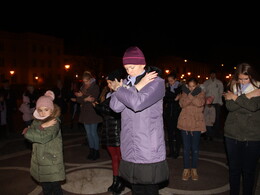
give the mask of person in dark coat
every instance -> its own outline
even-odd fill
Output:
[[[80,91],[75,93],[76,97],[76,101],[80,104],[80,109],[79,122],[83,124],[86,131],[87,138],[89,147],[89,153],[86,158],[92,160],[96,160],[101,157],[100,156],[99,151],[100,145],[99,141],[98,128],[98,124],[102,122],[102,117],[96,113],[92,104],[94,102],[97,100],[100,94],[100,89],[94,77],[89,71],[85,71],[82,76],[83,84],[80,89]]]
[[[34,86],[30,84],[28,84],[24,93],[23,92],[23,96],[25,96],[29,97],[29,107],[31,108],[35,108],[37,99],[40,97],[40,93],[38,89],[37,91]]]
[[[3,140],[7,138],[7,129],[6,125],[7,127],[6,112],[6,103],[4,95],[5,94],[0,91],[0,140],[2,140],[3,138]]]
[[[102,134],[101,142],[106,146],[109,153],[112,159],[113,178],[113,182],[111,186],[109,186],[108,191],[112,192],[116,194],[120,194],[125,188],[124,184],[119,176],[119,164],[121,159],[120,144],[121,119],[121,114],[113,111],[109,106],[109,102],[110,102],[113,91],[111,88],[111,84],[115,79],[119,80],[123,78],[123,69],[118,69],[109,74],[106,79],[107,81],[107,87],[104,87],[100,97],[100,103],[96,102],[94,105],[97,112],[103,117],[102,130],[101,136]]]
[[[53,91],[55,95],[56,99],[55,97],[54,103],[58,105],[60,107],[62,116],[62,118],[64,114],[66,114],[68,107],[67,103],[67,99],[68,93],[61,80],[58,80],[56,85],[53,89]]]
[[[180,152],[181,142],[181,136],[180,132],[177,128],[177,124],[179,115],[181,110],[181,108],[179,104],[179,99],[178,99],[181,92],[181,83],[178,81],[175,73],[172,73],[167,76],[166,90],[164,100],[164,119],[167,132],[168,136],[168,140],[169,152],[167,156],[175,159],[178,158]]]
[[[229,176],[230,194],[235,195],[241,194],[246,195],[250,195],[254,194],[254,186],[256,182],[258,165],[259,165],[260,149],[260,81],[259,74],[255,68],[251,65],[246,63],[240,63],[237,67],[232,80],[230,88],[224,95],[226,106],[228,113],[225,123],[224,130],[224,135],[227,152],[229,171]]]
[[[10,82],[9,80],[5,80],[3,81],[2,82],[3,86],[0,90],[1,91],[0,93],[3,93],[4,95],[5,102],[6,106],[6,136],[9,137],[9,135],[13,130],[14,132],[14,114],[17,109],[17,95],[16,97],[17,92],[12,86],[11,84],[10,86]]]

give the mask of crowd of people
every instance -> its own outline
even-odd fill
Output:
[[[223,136],[227,152],[229,170],[230,194],[238,195],[240,188],[240,179],[242,175],[243,194],[252,194],[255,181],[255,173],[260,154],[260,80],[259,75],[251,64],[243,63],[239,64],[227,86],[216,77],[216,71],[212,70],[209,79],[202,84],[195,78],[189,78],[185,81],[179,80],[175,71],[170,74],[165,78],[162,77],[162,72],[159,68],[147,65],[145,57],[141,49],[135,46],[127,48],[122,59],[123,68],[111,71],[106,78],[106,84],[101,87],[92,73],[88,71],[83,72],[81,85],[72,82],[71,87],[68,91],[59,79],[56,86],[41,93],[34,89],[33,85],[28,85],[22,95],[22,103],[18,107],[15,103],[15,96],[5,80],[0,91],[0,132],[1,139],[6,138],[11,128],[11,111],[17,107],[22,114],[24,125],[23,136],[33,144],[30,172],[35,180],[41,183],[44,194],[53,193],[62,194],[60,181],[65,180],[65,172],[62,147],[62,126],[64,115],[69,112],[72,127],[75,122],[82,124],[86,133],[86,141],[89,151],[85,158],[95,161],[100,158],[100,145],[105,145],[112,159],[113,181],[107,190],[115,194],[120,194],[127,185],[135,195],[158,195],[161,182],[166,182],[169,178],[169,171],[167,157],[175,159],[183,154],[183,171],[180,177],[184,182],[190,179],[195,181],[199,179],[198,171],[200,140],[202,136],[207,140],[213,141],[224,130]],[[49,154],[39,162],[35,156],[40,152]],[[224,105],[228,114],[222,128],[223,109]],[[43,166],[47,165],[51,168],[45,171]],[[74,121],[77,112],[79,116],[78,121]]]

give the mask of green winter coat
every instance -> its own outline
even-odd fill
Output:
[[[34,120],[32,124],[28,129],[25,135],[24,134],[25,138],[32,142],[33,149],[32,150],[31,163],[30,172],[32,176],[36,181],[41,182],[48,182],[61,181],[65,179],[65,169],[63,159],[63,150],[62,137],[60,127],[60,120],[56,115],[57,123],[53,126],[42,129],[40,126],[42,122],[38,120]]]
[[[226,106],[229,112],[226,120],[224,129],[225,133],[224,135],[227,137],[235,139],[239,141],[260,141],[260,97],[256,97],[249,99],[244,95],[246,94],[242,94],[235,100],[237,101],[230,100],[226,100]]]

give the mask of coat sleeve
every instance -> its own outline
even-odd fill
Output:
[[[100,116],[113,115],[115,112],[110,108],[109,103],[111,99],[111,98],[104,100],[103,102],[96,105],[94,106],[96,107],[94,107],[98,114],[102,115]]]
[[[241,108],[234,100],[226,100],[226,107],[228,111],[232,112],[237,110]]]
[[[110,107],[114,112],[119,113],[123,111],[126,107],[123,103],[119,101],[115,95],[115,94],[114,92],[111,96],[111,99],[109,105]]]
[[[19,111],[20,111],[25,114],[32,114],[34,112],[34,108],[30,108],[27,106],[23,104],[19,107]]]
[[[179,103],[181,108],[184,108],[190,105],[192,101],[192,99],[187,97],[189,96],[188,95],[184,93],[182,93],[180,98]]]
[[[25,138],[34,143],[34,142],[44,144],[52,140],[57,137],[58,134],[60,129],[60,125],[58,121],[57,122],[54,126],[53,126],[42,129],[40,128],[39,123],[34,123],[29,127],[27,133],[23,136],[25,136]]]
[[[95,100],[97,100],[99,96],[100,92],[99,90],[99,86],[95,84],[90,90],[89,88],[89,92],[88,94],[84,94],[80,97],[76,97],[76,101],[81,104],[85,103],[84,99],[89,96],[91,96],[95,98]]]
[[[240,97],[239,95],[235,102],[237,105],[249,111],[254,112],[260,109],[260,97],[256,97],[249,99],[244,95],[246,94],[242,94]]]
[[[224,90],[224,87],[222,82],[220,80],[219,83],[219,94],[223,94]]]
[[[210,120],[213,125],[215,123],[216,115],[216,111],[214,107],[212,107],[210,117],[212,118]]]
[[[190,99],[191,97],[192,104],[196,106],[197,107],[201,107],[205,105],[205,93],[203,92],[199,93],[198,95],[194,96],[193,97],[190,93],[188,96]]]
[[[84,98],[87,96],[83,96],[79,97],[76,97],[76,99],[77,103],[82,104],[84,103]]]
[[[141,111],[149,107],[154,104],[160,100],[163,100],[163,98],[165,94],[165,84],[163,79],[157,78],[152,82],[148,84],[139,91],[137,91],[135,87],[130,87],[132,88],[128,89],[121,87],[118,90],[115,94],[115,95],[119,101],[127,107],[131,109],[135,112]]]

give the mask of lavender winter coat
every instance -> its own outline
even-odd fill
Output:
[[[111,96],[110,107],[116,112],[121,112],[122,125],[120,138],[121,142],[122,160],[134,163],[155,163],[163,161],[166,159],[166,154],[163,121],[163,98],[165,94],[165,81],[161,78],[157,77],[156,79],[144,87],[138,92],[134,86],[130,87],[121,87]],[[125,79],[123,83],[127,83]]]

